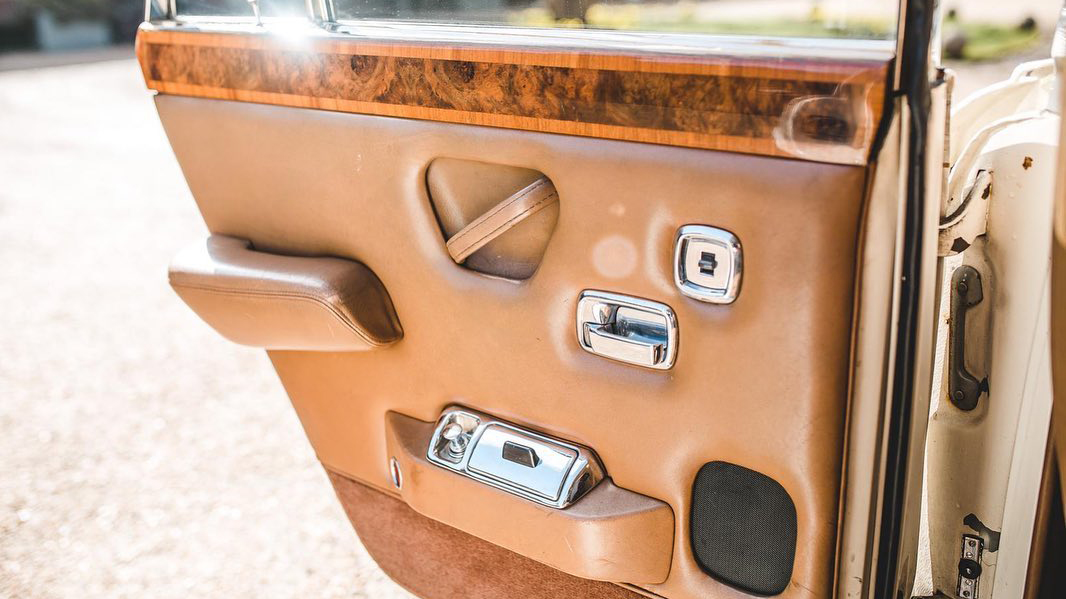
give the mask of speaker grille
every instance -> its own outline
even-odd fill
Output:
[[[721,581],[749,592],[767,595],[779,594],[788,586],[792,573],[797,537],[797,516],[794,503],[783,487],[776,481],[758,472],[727,462],[709,462],[700,469],[693,486],[690,531],[691,541],[696,561],[705,572]]]

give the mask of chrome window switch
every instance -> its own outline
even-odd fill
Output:
[[[742,258],[740,242],[732,233],[719,228],[703,225],[685,225],[678,230],[675,243],[674,262],[674,273],[675,283],[683,295],[708,303],[727,304],[734,302],[739,292],[742,270]]]

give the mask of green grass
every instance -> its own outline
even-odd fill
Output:
[[[585,27],[597,29],[716,34],[731,34],[778,37],[793,37],[886,39],[894,36],[893,23],[886,21],[866,21],[850,20],[842,25],[816,19],[773,19],[742,21],[718,21],[700,20],[682,4],[666,7],[635,4],[595,4],[588,9],[587,22],[554,22],[546,9],[532,8],[513,14],[512,24],[526,26]]]
[[[891,39],[894,35],[894,22],[888,20],[858,19],[839,21],[820,18],[816,13],[807,19],[768,18],[743,21],[710,21],[697,19],[693,11],[680,4],[669,7],[634,4],[594,4],[589,9],[586,22],[554,22],[546,9],[532,8],[513,14],[513,24],[527,26],[584,27],[599,29],[716,34],[733,34],[776,37]],[[1011,56],[1030,49],[1041,40],[1040,32],[1034,29],[1026,30],[1019,27],[982,23],[962,23],[949,19],[944,25],[943,39],[947,41],[955,33],[961,30],[967,39],[962,56],[962,60],[975,61],[992,60]]]
[[[758,36],[787,37],[842,38],[881,39],[891,38],[892,34],[886,24],[849,22],[844,27],[820,22],[791,20],[773,20],[742,22],[713,22],[690,20],[669,21],[665,20],[650,20],[638,22],[632,26],[620,27],[616,21],[608,18],[596,20],[590,19],[590,26],[611,29],[633,29],[653,31],[719,34],[732,34]]]
[[[1023,52],[1031,48],[1042,39],[1037,29],[1024,30],[1016,26],[1003,26],[990,24],[962,23],[949,21],[945,23],[943,38],[946,42],[956,32],[960,30],[965,34],[967,41],[962,53],[962,59],[972,61],[981,61],[999,59]]]

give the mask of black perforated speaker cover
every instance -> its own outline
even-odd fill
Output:
[[[693,486],[690,528],[691,542],[697,563],[708,574],[724,582],[749,592],[767,595],[779,594],[788,586],[792,574],[797,534],[797,516],[794,503],[783,487],[776,481],[758,472],[727,462],[709,462],[700,469]]]

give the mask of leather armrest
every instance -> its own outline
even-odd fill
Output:
[[[239,344],[278,350],[358,351],[389,345],[403,337],[390,297],[377,276],[363,264],[346,259],[327,257],[294,257],[255,251],[248,241],[226,236],[214,235],[179,252],[169,267],[169,283],[185,303],[209,325],[226,338]]]
[[[396,459],[403,477],[399,495],[414,510],[428,517],[572,575],[587,579],[633,583],[662,583],[670,573],[675,523],[672,509],[666,503],[616,486],[609,478],[603,480],[578,501],[565,509],[555,509],[526,500],[465,477],[429,462],[426,454],[435,424],[390,411],[386,416],[386,444],[389,456]]]

